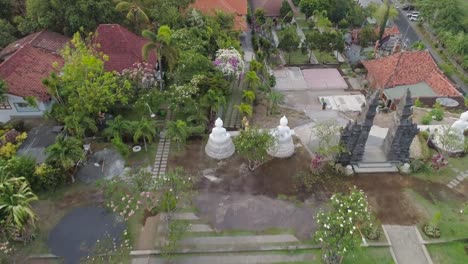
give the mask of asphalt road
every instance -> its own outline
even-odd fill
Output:
[[[399,30],[402,35],[403,39],[407,45],[411,46],[414,43],[420,40],[419,36],[417,34],[413,28],[410,24],[411,23],[416,23],[409,21],[409,20],[406,15],[406,11],[400,11],[397,18],[394,20]]]

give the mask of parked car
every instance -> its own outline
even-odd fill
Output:
[[[414,15],[418,15],[421,13],[418,11],[414,11],[412,12],[408,12],[407,15],[408,18],[412,17]]]
[[[404,11],[412,11],[416,8],[412,5],[404,5],[401,9]]]
[[[411,21],[419,21],[419,14],[414,14],[408,19]]]

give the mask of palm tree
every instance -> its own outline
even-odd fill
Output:
[[[47,147],[45,151],[47,155],[46,162],[61,169],[62,171],[66,172],[75,166],[78,161],[84,158],[84,154],[82,145],[80,140],[76,138],[72,137],[65,137],[64,135],[60,135],[56,138],[56,142],[51,146]],[[75,180],[72,172],[70,175],[73,183]]]
[[[16,177],[12,178],[0,177],[0,214],[1,220],[6,220],[6,224],[12,224],[19,232],[23,231],[27,224],[30,223],[34,225],[34,222],[36,217],[33,211],[32,211],[30,203],[38,199],[36,195],[32,191],[27,181],[24,177]]]
[[[315,23],[317,27],[321,33],[332,27],[332,23],[331,22],[328,18],[328,15],[326,10],[314,10],[313,14],[313,18]]]
[[[201,105],[208,108],[210,112],[209,115],[209,119],[211,120],[213,119],[213,115],[217,112],[219,108],[226,105],[226,99],[224,95],[223,95],[221,91],[213,89],[209,89],[205,95],[201,98]]]
[[[190,135],[190,129],[187,124],[187,123],[181,120],[176,120],[178,121],[174,121],[168,122],[166,136],[177,144],[179,148],[185,143]]]
[[[127,12],[126,17],[129,21],[133,22],[138,29],[141,24],[147,24],[151,21],[146,13],[146,8],[144,8],[142,1],[138,0],[126,1],[119,0],[116,6],[116,10],[120,12]]]
[[[142,53],[145,60],[147,60],[149,56],[150,52],[154,51],[158,59],[159,70],[161,79],[160,82],[161,91],[163,87],[162,81],[163,79],[162,59],[163,57],[168,64],[169,70],[171,72],[175,65],[177,57],[177,51],[174,44],[172,40],[172,32],[169,26],[163,24],[158,30],[157,34],[149,30],[143,30],[142,35],[150,41],[144,45],[142,49]]]
[[[394,6],[387,0],[386,0],[383,5],[381,5],[375,10],[375,14],[372,15],[377,19],[378,23],[379,21],[380,29],[378,39],[382,40],[388,20],[396,18],[398,15],[398,10],[396,10]]]
[[[120,115],[116,116],[113,120],[108,122],[108,126],[104,129],[103,133],[105,134],[108,139],[113,138],[119,138],[121,139],[125,134],[129,133],[132,129],[132,125],[131,121],[126,120]]]
[[[89,130],[93,132],[94,133],[98,131],[95,120],[89,117],[82,113],[77,112],[73,112],[72,114],[65,117],[64,121],[65,125],[65,129],[70,133],[81,139],[84,138],[86,131]]]
[[[155,122],[147,119],[143,118],[135,124],[135,132],[133,138],[135,142],[139,142],[139,139],[143,138],[145,149],[145,151],[147,151],[147,147],[146,142],[147,140],[150,144],[151,143],[156,134],[156,131]]]

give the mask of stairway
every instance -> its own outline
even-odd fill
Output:
[[[372,173],[393,172],[399,172],[398,168],[394,164],[387,162],[360,162],[355,165],[353,165],[353,170],[354,168],[355,173],[359,174],[368,173]]]
[[[163,256],[158,250],[141,252],[134,251],[131,253],[132,257],[132,264],[163,264],[167,263],[180,264],[239,264],[262,263],[266,264],[279,263],[306,263],[316,261],[315,255],[310,252],[311,247],[308,245],[303,245],[294,235],[286,233],[282,234],[266,234],[258,235],[253,232],[219,232],[217,231],[194,214],[190,213],[179,213],[174,215],[173,220],[182,221],[187,224],[189,228],[183,239],[179,242],[179,246],[176,253],[171,255],[170,260],[165,256]]]

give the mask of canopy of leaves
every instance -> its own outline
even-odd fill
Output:
[[[0,49],[4,47],[10,43],[16,40],[16,39],[15,35],[16,31],[15,27],[6,20],[4,19],[0,19]]]
[[[245,158],[249,161],[249,169],[253,170],[257,168],[265,162],[268,158],[268,150],[272,148],[276,145],[276,139],[266,130],[261,130],[252,128],[247,130],[241,131],[240,135],[234,138],[234,144],[236,148],[236,152],[241,156]]]

